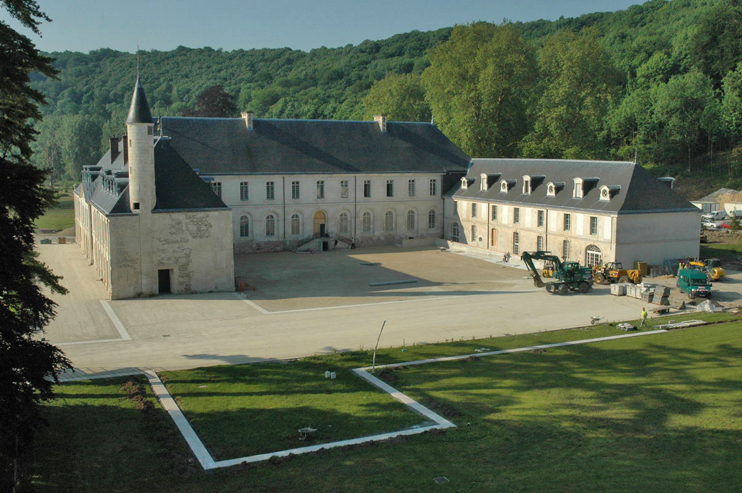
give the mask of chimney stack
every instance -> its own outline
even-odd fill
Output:
[[[253,130],[254,127],[253,122],[253,112],[251,111],[247,111],[249,112],[244,112],[241,114],[243,119],[245,122],[246,128],[249,130]]]
[[[113,136],[109,138],[110,142],[110,160],[112,164],[116,159],[120,153],[118,145],[119,141],[118,137]]]
[[[128,165],[128,137],[125,133],[121,138],[123,149],[123,153],[124,165]]]
[[[387,116],[385,115],[376,115],[375,114],[374,119],[378,124],[382,133],[386,133],[387,131]]]

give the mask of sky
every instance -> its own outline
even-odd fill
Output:
[[[377,40],[413,30],[427,31],[477,21],[501,22],[504,18],[513,21],[554,20],[560,17],[575,17],[586,13],[623,10],[641,0],[344,0],[62,0],[36,0],[54,22],[41,24],[42,38],[22,27],[1,9],[0,19],[30,37],[42,51],[88,51],[103,48],[134,52],[138,41],[140,49],[168,51],[182,45],[191,48],[209,47],[223,50],[287,47],[306,51],[323,46],[330,48],[360,43],[366,39]]]

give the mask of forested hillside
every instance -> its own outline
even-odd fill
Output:
[[[651,1],[619,12],[591,14],[576,18],[526,23],[475,24],[429,32],[413,32],[335,49],[322,48],[304,52],[290,49],[228,50],[178,48],[170,52],[150,51],[140,53],[142,77],[154,115],[195,114],[199,94],[220,84],[241,110],[251,110],[260,118],[363,119],[381,111],[398,120],[427,120],[432,116],[441,129],[465,151],[475,157],[511,156],[598,159],[637,159],[660,173],[721,176],[732,186],[738,186],[742,172],[742,158],[734,152],[742,138],[742,8],[736,0]],[[58,81],[36,74],[33,85],[49,99],[35,156],[38,166],[55,168],[55,179],[78,178],[80,166],[96,161],[109,135],[121,133],[136,72],[136,55],[103,49],[88,53],[51,53],[60,72]]]

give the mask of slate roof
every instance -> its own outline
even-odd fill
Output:
[[[130,124],[135,123],[153,123],[152,117],[143,87],[138,76],[137,78],[126,123]]]
[[[191,118],[163,117],[160,121],[163,134],[171,139],[171,145],[191,167],[209,175],[229,174],[372,173],[409,172],[442,173],[465,170],[470,159],[431,123],[387,122],[387,133],[381,132],[378,123],[371,121],[349,121],[253,119],[253,129],[248,129],[242,118]]]
[[[210,185],[204,182],[185,162],[165,140],[160,140],[155,147],[155,176],[156,202],[153,212],[162,212],[179,210],[227,209],[226,205],[212,192]],[[128,167],[123,161],[123,152],[119,154],[112,164],[110,160],[110,151],[108,151],[95,166],[87,167],[88,170],[100,168],[100,171],[92,171],[92,182],[83,180],[79,188],[85,199],[107,215],[132,214],[129,206]],[[104,186],[104,175],[109,172],[121,176],[117,183],[122,183],[122,189],[115,187],[111,191]]]
[[[172,210],[197,209],[228,209],[223,202],[212,190],[210,185],[202,180],[188,165],[166,140],[160,140],[155,148],[155,176],[156,204],[153,212]]]
[[[466,176],[472,181],[467,189],[462,189],[460,183],[444,196],[460,199],[516,203],[526,205],[580,210],[613,214],[628,214],[632,213],[697,211],[698,209],[639,165],[631,162],[519,159],[473,159]],[[574,178],[598,178],[597,182],[592,184],[582,198],[573,198]],[[543,175],[544,179],[534,186],[530,194],[523,194],[523,175]],[[486,191],[480,191],[480,176],[484,172],[491,182],[492,175],[500,175],[495,183]],[[551,183],[564,182],[564,187],[553,197],[547,196],[547,185]],[[609,186],[615,194],[609,201],[599,199],[601,186]],[[500,180],[515,180],[515,184],[506,192],[500,192]]]

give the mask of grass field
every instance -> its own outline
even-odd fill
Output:
[[[735,491],[742,482],[742,470],[737,466],[742,449],[742,323],[727,314],[693,315],[722,323],[658,335],[401,369],[388,376],[398,389],[443,412],[460,427],[441,433],[428,433],[397,441],[296,457],[281,464],[266,463],[206,473],[195,467],[185,476],[171,465],[172,448],[182,449],[184,442],[168,447],[156,439],[147,421],[118,390],[121,382],[96,381],[58,386],[60,399],[46,408],[52,427],[39,437],[36,467],[37,490],[44,491],[426,491],[440,487],[460,491]],[[353,403],[346,413],[334,413],[332,402],[322,403],[325,381],[309,377],[317,370],[336,369],[342,388],[354,393],[347,369],[369,364],[368,351],[315,357],[283,365],[259,365],[245,374],[244,367],[221,367],[165,374],[170,389],[180,395],[183,407],[201,410],[190,415],[196,427],[226,448],[248,436],[271,443],[281,441],[281,435],[261,439],[252,429],[250,408],[271,409],[254,429],[273,435],[279,423],[293,420],[297,404],[303,402],[296,414],[317,413],[357,425]],[[610,326],[581,329],[381,351],[377,364],[472,352],[474,348],[503,349],[622,333]],[[241,409],[232,422],[224,419],[224,411],[233,405]],[[433,477],[447,476],[451,483],[436,486]],[[349,396],[324,394],[328,400],[343,400]],[[260,384],[267,376],[273,381],[271,385]],[[370,391],[361,385],[360,394]]]
[[[59,193],[59,198],[58,202],[54,208],[47,210],[45,214],[36,221],[35,227],[41,229],[63,230],[74,226],[74,205],[72,193],[68,192]]]
[[[700,245],[700,254],[701,258],[716,258],[737,257],[742,256],[742,241],[736,241],[738,242],[722,243],[715,243],[708,245]]]
[[[328,362],[306,360],[289,364],[280,363],[214,367],[185,371],[161,373],[161,377],[209,451],[217,461],[270,452],[394,431],[425,423],[424,418],[410,411],[407,407],[353,375],[348,369]],[[298,428],[313,427],[318,431],[306,442],[299,441]],[[337,372],[335,380],[325,378],[325,371]]]

